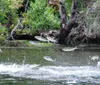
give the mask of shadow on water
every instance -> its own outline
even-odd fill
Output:
[[[42,85],[99,85],[100,83],[100,52],[99,48],[95,46],[90,47],[84,46],[86,47],[78,47],[78,49],[73,51],[65,52],[61,49],[65,46],[55,45],[54,46],[48,47],[36,47],[32,48],[22,47],[12,48],[8,47],[4,48],[4,47],[1,48],[2,52],[0,54],[0,84],[3,85]]]

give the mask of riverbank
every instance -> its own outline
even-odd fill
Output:
[[[0,47],[30,47],[28,48],[33,47],[52,47],[53,45],[53,43],[43,42],[37,41],[33,41],[29,40],[31,41],[27,40],[12,40],[14,41],[9,40],[5,40],[5,41],[0,42]]]
[[[70,4],[75,4],[71,6],[76,6],[75,10],[75,15],[73,16],[73,13],[69,13],[69,17],[66,13],[66,4],[65,6],[65,10],[63,14],[63,10],[61,10],[62,7],[63,9],[63,5],[61,5],[60,8],[60,13],[57,12],[57,14],[61,14],[60,17],[56,16],[55,17],[55,12],[54,10],[50,8],[51,9],[47,9],[46,13],[53,16],[48,18],[46,16],[45,19],[47,18],[47,19],[44,23],[44,19],[40,20],[35,19],[31,18],[36,15],[37,11],[34,16],[33,14],[35,14],[29,10],[31,12],[25,12],[27,13],[31,13],[32,15],[32,17],[28,18],[28,16],[23,17],[21,16],[19,17],[16,15],[17,18],[15,19],[14,15],[9,16],[11,15],[9,13],[5,13],[7,14],[7,20],[3,15],[2,17],[4,17],[4,20],[1,20],[2,22],[0,22],[0,45],[13,46],[21,46],[25,44],[25,46],[29,45],[25,42],[29,42],[31,40],[36,40],[34,36],[42,36],[43,38],[47,38],[49,35],[50,37],[52,36],[54,40],[55,40],[60,44],[75,46],[79,45],[80,44],[95,44],[99,45],[100,43],[100,21],[99,17],[100,13],[100,1],[98,0],[94,2],[90,1],[91,2],[90,6],[87,6],[84,8],[85,10],[82,9],[78,10],[77,5],[79,4],[77,1],[76,5],[74,2]],[[36,8],[38,7],[34,7],[34,4],[38,4],[34,2],[33,5],[31,8]],[[63,19],[63,15],[65,15],[64,21],[66,22],[62,23]],[[45,16],[45,10],[42,14]],[[50,30],[57,30],[56,32]],[[52,13],[49,11],[48,10],[52,10]],[[39,16],[36,18],[41,19]],[[71,18],[71,16],[74,17],[75,18]],[[13,17],[14,19],[16,21],[13,21]],[[26,20],[28,22],[25,24]],[[46,8],[45,6],[44,4],[44,8]],[[3,12],[2,10],[2,14],[4,14]],[[55,23],[55,24],[53,23],[54,21]],[[59,24],[56,23],[60,22],[59,23]],[[34,12],[36,11],[35,9]],[[8,20],[7,22],[5,21]],[[34,22],[32,21],[35,20]],[[63,2],[61,3],[63,4]],[[74,12],[73,10],[72,12]],[[68,17],[68,21],[67,19]],[[50,19],[50,23],[49,21]],[[23,22],[24,20],[24,24]],[[13,41],[14,39],[14,43]],[[39,22],[36,22],[37,21]],[[19,42],[16,42],[17,41]]]

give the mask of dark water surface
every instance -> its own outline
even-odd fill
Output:
[[[64,47],[57,45],[56,45],[52,47],[39,47],[29,48],[25,47],[23,48],[19,47],[15,48],[5,47],[7,48],[1,48],[2,52],[0,54],[0,85],[100,85],[100,50],[86,50],[83,48],[80,50],[71,51],[63,52],[61,49]],[[98,46],[97,48],[99,48]]]

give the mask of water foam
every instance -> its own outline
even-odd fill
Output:
[[[28,78],[35,79],[43,80],[58,81],[66,81],[66,83],[70,83],[85,82],[91,82],[93,83],[98,82],[100,85],[100,68],[98,66],[94,67],[90,66],[82,66],[78,67],[78,66],[69,67],[57,66],[59,67],[55,66],[41,66],[36,64],[34,65],[25,64],[27,65],[22,64],[24,65],[12,64],[0,64],[0,74],[7,74],[11,76],[18,77]]]

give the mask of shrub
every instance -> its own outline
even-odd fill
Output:
[[[18,8],[22,2],[24,0],[16,0],[18,1],[14,0],[0,0],[0,23],[6,25],[9,23],[9,18],[10,18],[11,22],[11,24],[16,24],[17,22],[18,16],[17,12]],[[10,16],[10,17],[9,17],[9,16]]]
[[[28,21],[26,21],[30,28],[31,28],[32,32],[34,32],[36,30],[45,30],[54,29],[58,29],[60,25],[60,21],[59,20],[58,15],[55,10],[56,9],[54,9],[51,7],[47,6],[47,4],[46,0],[37,0],[33,3],[34,2],[31,2],[30,7],[28,10],[26,15],[27,15],[26,19],[27,18],[26,20]]]

